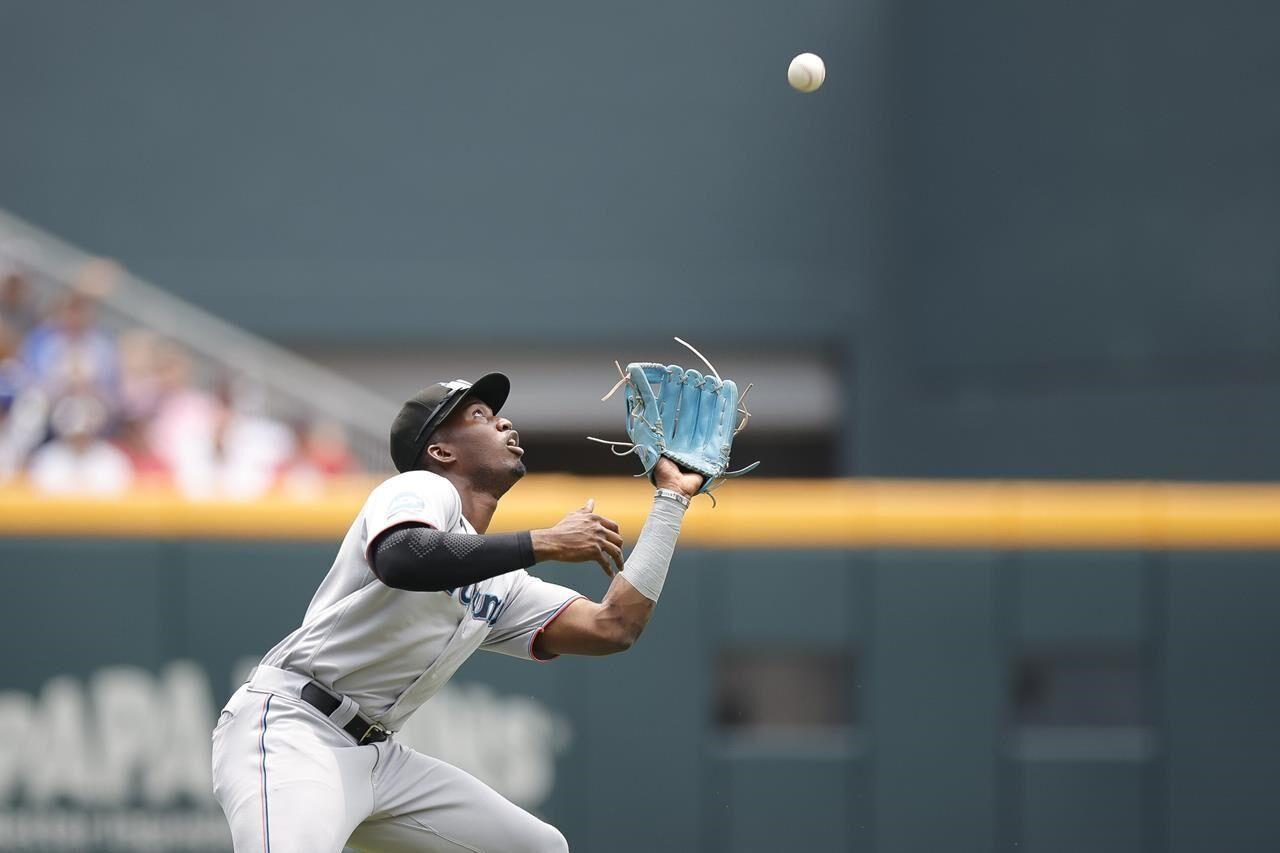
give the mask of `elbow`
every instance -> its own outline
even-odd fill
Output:
[[[610,654],[615,654],[627,651],[635,644],[639,636],[639,631],[633,632],[625,632],[621,633],[610,642]]]
[[[384,585],[393,588],[399,588],[398,584],[399,582],[398,574],[388,565],[388,561],[384,560],[380,561],[376,559],[370,560],[370,568],[375,578]]]
[[[635,642],[634,638],[627,637],[607,638],[601,651],[601,655],[613,655],[628,651]]]
[[[375,577],[386,586],[399,590],[425,592],[441,591],[450,588],[442,583],[442,579],[429,574],[425,576],[419,567],[407,561],[381,556],[372,561],[371,568]]]
[[[648,621],[652,606],[639,606],[606,601],[600,605],[596,613],[592,631],[601,654],[614,654],[627,651],[638,641]]]
[[[393,560],[387,559],[373,561],[370,567],[374,575],[383,585],[396,589],[405,589],[406,580],[399,567]]]
[[[624,622],[615,622],[607,626],[606,630],[602,631],[601,636],[606,649],[605,654],[615,654],[627,651],[635,644],[643,630],[643,626],[628,624]]]

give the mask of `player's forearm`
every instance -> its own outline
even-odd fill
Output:
[[[614,579],[602,602],[602,611],[617,628],[628,646],[637,640],[647,624],[664,585],[688,503],[667,490],[661,490],[655,495],[653,505],[635,546],[625,562],[623,571]]]
[[[649,600],[656,602],[662,590],[688,504],[688,500],[667,489],[660,489],[655,495],[652,507],[633,550],[626,560],[621,576],[627,579],[632,587]]]
[[[444,533],[423,525],[410,525],[390,530],[378,539],[371,552],[371,569],[386,586],[411,591],[442,591],[462,587],[534,564],[534,555],[529,533],[474,535]]]
[[[628,650],[641,635],[651,616],[664,583],[686,506],[680,497],[659,494],[623,571],[616,576],[600,603],[580,601],[548,625],[535,641],[534,652],[543,657],[559,654],[606,655]]]
[[[655,602],[645,597],[619,575],[614,578],[602,601],[598,603],[583,599],[576,602],[542,631],[535,640],[534,649],[536,656],[543,658],[565,654],[592,656],[604,656],[624,651],[631,647],[641,634],[653,611]]]

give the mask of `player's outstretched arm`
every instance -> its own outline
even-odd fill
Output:
[[[580,599],[569,605],[535,640],[534,653],[543,658],[561,654],[604,655],[623,651],[631,647],[645,628],[663,586],[688,501],[702,486],[702,476],[684,472],[668,459],[662,458],[655,469],[655,482],[659,490],[654,499],[654,504],[638,540],[621,573],[615,576],[601,603]]]
[[[593,501],[588,501],[587,505],[569,514],[551,529],[502,534],[472,534],[444,533],[422,523],[412,522],[390,528],[376,539],[370,549],[370,566],[375,575],[387,586],[410,591],[445,591],[475,583],[547,560],[570,562],[598,562],[611,578],[623,565],[622,539],[617,523],[593,513]]]

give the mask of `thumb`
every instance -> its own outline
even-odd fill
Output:
[[[594,499],[590,497],[586,502],[583,509],[587,512],[593,512],[594,508]]]

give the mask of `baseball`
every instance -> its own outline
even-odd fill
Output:
[[[815,91],[822,85],[825,79],[825,64],[820,57],[812,53],[803,53],[793,58],[788,69],[788,80],[791,86],[801,92],[807,93]]]

